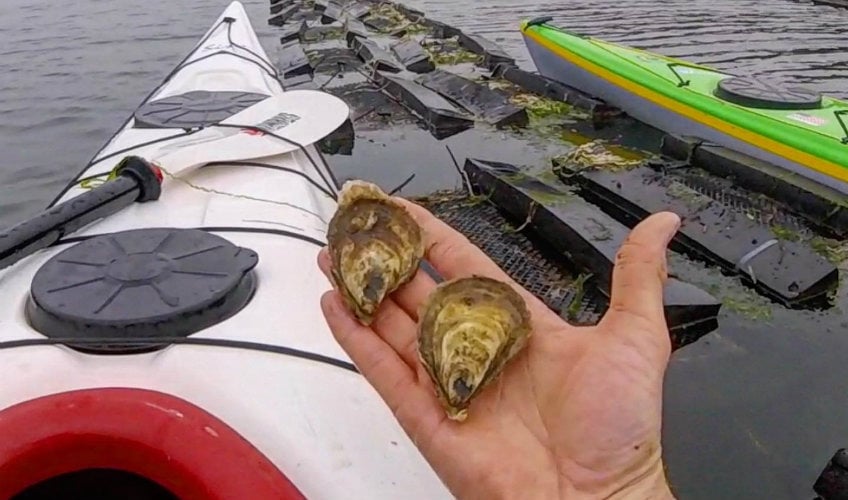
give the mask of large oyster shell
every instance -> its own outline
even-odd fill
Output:
[[[421,360],[434,383],[437,395],[449,418],[459,421],[465,420],[470,403],[487,385],[497,378],[507,364],[526,344],[531,332],[530,315],[523,299],[510,285],[487,277],[472,277],[448,281],[439,285],[423,304],[419,316],[418,347]]]
[[[337,210],[329,224],[328,235],[328,248],[332,261],[332,280],[350,309],[363,324],[370,325],[380,304],[386,296],[413,277],[424,254],[424,245],[420,227],[401,204],[393,200],[376,185],[362,181],[348,181],[343,186],[339,197]]]

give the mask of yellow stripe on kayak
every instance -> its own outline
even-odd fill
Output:
[[[734,125],[714,116],[675,100],[616,74],[537,34],[522,27],[523,34],[560,57],[585,70],[651,102],[695,121],[755,146],[839,180],[848,182],[848,168],[802,151],[751,131]]]

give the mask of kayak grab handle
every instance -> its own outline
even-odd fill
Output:
[[[524,26],[528,28],[536,26],[542,26],[549,25],[555,19],[551,16],[541,16],[532,19],[526,22]],[[580,38],[589,38],[589,36],[584,34],[574,32],[563,28],[558,26],[553,26],[556,30],[566,34]]]
[[[551,16],[541,16],[530,20],[526,24],[527,27],[536,26],[541,26],[552,22],[555,19]]]
[[[131,156],[122,160],[116,168],[116,177],[93,189],[55,206],[0,233],[0,270],[8,267],[28,256],[55,243],[65,236],[97,220],[113,214],[137,201],[144,202],[158,199],[161,192],[161,173],[159,169],[140,157]]]
[[[834,112],[835,116],[843,131],[845,135],[841,140],[842,144],[848,144],[848,127],[842,117],[844,115],[848,115],[848,110],[838,110]]]

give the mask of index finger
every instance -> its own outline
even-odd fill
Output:
[[[472,243],[463,235],[439,219],[425,208],[407,200],[397,198],[408,210],[410,214],[422,229],[426,246],[425,257],[429,262],[442,276],[445,280],[449,280],[477,275],[487,277],[508,283],[523,297],[534,320],[560,326],[566,323],[539,299],[525,289],[508,275],[478,247]],[[413,318],[417,318],[417,308],[431,292],[435,284],[433,280],[420,270],[413,280],[395,294],[396,300]]]

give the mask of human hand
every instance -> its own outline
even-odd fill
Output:
[[[533,332],[526,348],[507,366],[503,373],[472,402],[466,422],[450,421],[438,401],[431,382],[417,355],[417,309],[437,284],[422,271],[383,302],[370,328],[356,321],[335,289],[321,298],[322,309],[335,338],[394,413],[397,420],[451,492],[459,499],[672,498],[664,473],[661,449],[661,416],[663,379],[671,348],[663,311],[663,286],[666,279],[666,246],[679,227],[680,219],[672,213],[655,214],[635,228],[620,249],[615,266],[610,308],[600,323],[592,327],[572,327],[505,274],[495,263],[464,237],[418,205],[400,199],[423,229],[427,249],[425,258],[445,279],[481,275],[511,283],[524,297],[532,316]],[[331,262],[326,248],[319,255],[319,267],[329,277]]]

